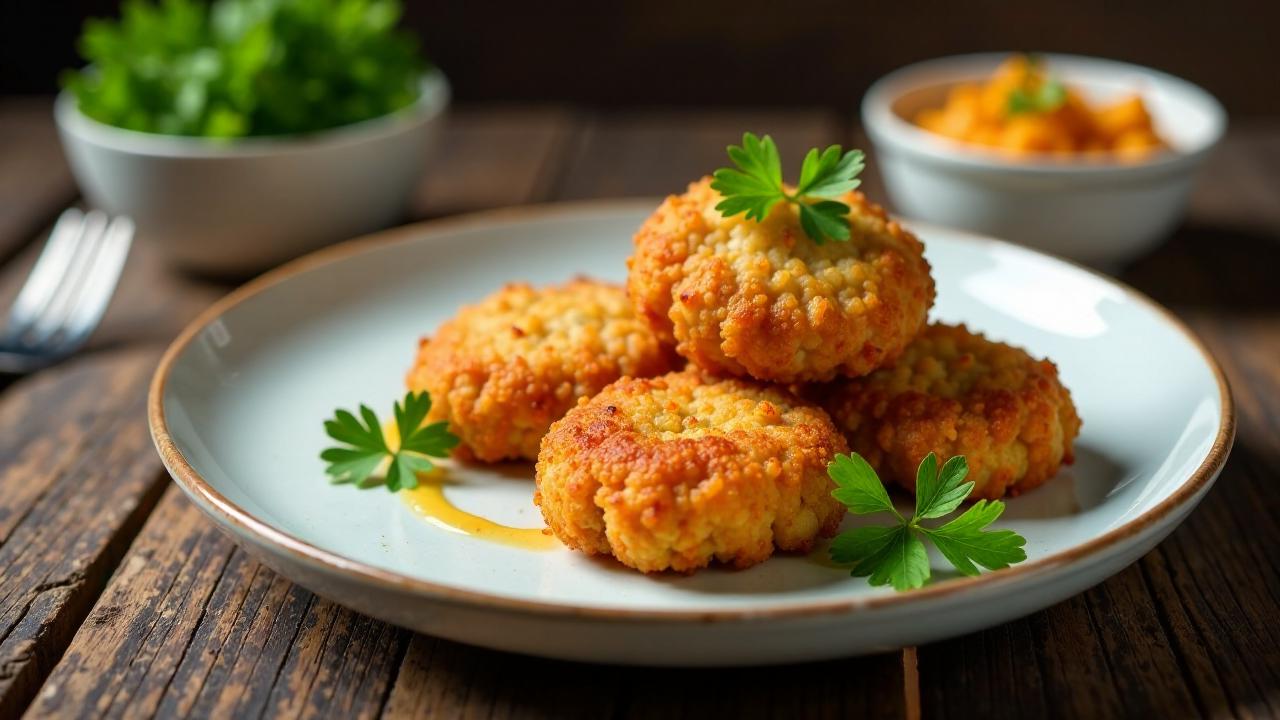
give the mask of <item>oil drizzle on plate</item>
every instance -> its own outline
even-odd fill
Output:
[[[507,526],[461,509],[451,503],[444,494],[444,486],[437,473],[422,474],[417,488],[401,490],[400,496],[407,505],[424,520],[442,529],[501,544],[528,550],[540,551],[552,549],[559,544],[554,537],[537,528],[519,528]]]
[[[532,551],[551,550],[560,544],[555,537],[540,528],[517,528],[501,524],[459,508],[448,500],[444,491],[444,470],[438,467],[435,471],[419,474],[419,483],[416,488],[400,490],[399,494],[404,503],[425,521],[444,530],[504,545]],[[399,448],[399,435],[394,422],[384,425],[384,437],[388,447],[394,451]]]

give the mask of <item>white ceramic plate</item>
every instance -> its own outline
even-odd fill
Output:
[[[946,638],[1023,616],[1096,584],[1140,557],[1176,526],[1210,488],[1234,437],[1230,395],[1217,365],[1185,327],[1145,297],[1073,265],[1015,246],[932,227],[919,227],[939,284],[935,319],[958,321],[1057,360],[1085,421],[1076,464],[1042,488],[1011,501],[999,525],[1016,529],[1027,538],[1028,562],[973,579],[949,575],[935,557],[935,584],[910,594],[872,587],[813,556],[778,556],[746,572],[712,568],[690,576],[644,575],[560,548],[536,553],[460,535],[423,521],[391,492],[328,485],[318,453],[328,443],[320,423],[337,408],[369,403],[385,414],[402,389],[418,336],[507,281],[553,282],[581,273],[622,281],[632,233],[655,203],[611,203],[507,211],[405,228],[313,255],[257,280],[211,308],[174,342],[156,374],[150,402],[150,424],[162,458],[177,482],[210,517],[267,564],[304,586],[362,612],[431,634],[505,650],[577,660],[668,665],[722,665],[790,662],[851,655]],[[509,525],[540,526],[541,518],[532,502],[532,467],[453,468],[447,494],[456,505]]]

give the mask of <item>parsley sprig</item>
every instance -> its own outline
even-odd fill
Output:
[[[1016,88],[1009,93],[1007,103],[1007,112],[1011,115],[1027,113],[1045,113],[1052,112],[1062,106],[1066,99],[1066,88],[1060,81],[1050,78],[1034,89]]]
[[[420,57],[417,39],[399,26],[403,0],[125,0],[118,20],[89,19],[79,41],[80,54],[93,66],[64,73],[63,82],[76,99],[80,111],[100,122],[136,131],[173,135],[227,138],[310,133],[393,113],[417,101],[426,63]]]
[[[832,199],[860,186],[857,176],[865,167],[863,153],[859,150],[842,151],[841,145],[833,145],[820,152],[817,148],[810,149],[803,161],[800,178],[793,192],[788,192],[782,182],[780,157],[776,145],[770,136],[758,137],[751,133],[744,133],[742,146],[728,146],[727,153],[738,169],[722,168],[714,173],[712,187],[725,197],[715,207],[727,218],[744,212],[747,219],[762,221],[777,204],[784,202],[795,204],[799,208],[801,224],[806,234],[819,245],[828,240],[846,241],[850,238],[849,205]]]
[[[334,418],[324,422],[326,434],[347,447],[331,447],[323,450],[320,456],[327,463],[326,472],[334,483],[353,483],[363,487],[376,485],[369,480],[386,463],[385,483],[387,489],[393,491],[418,486],[417,474],[430,471],[435,467],[427,456],[444,457],[460,440],[447,430],[447,422],[442,421],[423,426],[423,422],[432,406],[429,393],[409,393],[392,408],[400,441],[393,451],[383,434],[381,424],[373,411],[363,404],[359,406],[360,420],[349,411],[338,409]]]
[[[856,577],[868,577],[872,586],[892,585],[898,591],[921,587],[930,579],[931,569],[922,537],[928,538],[938,550],[961,574],[979,575],[979,566],[992,570],[1004,568],[1026,559],[1024,538],[1010,530],[985,530],[1003,513],[1004,505],[1001,501],[980,500],[959,516],[936,528],[925,525],[920,521],[942,517],[954,512],[972,490],[975,483],[963,481],[969,470],[964,456],[951,457],[939,471],[936,456],[931,452],[920,464],[917,471],[915,512],[911,518],[904,518],[895,508],[874,469],[859,455],[838,455],[828,467],[828,474],[838,487],[831,494],[856,515],[890,512],[897,522],[889,526],[865,526],[846,531],[835,538],[830,547],[830,556],[836,563],[853,565],[850,573]]]
[[[1058,78],[1047,75],[1043,67],[1043,59],[1037,55],[1027,55],[1028,68],[1027,81],[1009,92],[1006,102],[1006,110],[1009,115],[1029,113],[1048,113],[1056,110],[1065,104],[1067,96],[1066,87]]]

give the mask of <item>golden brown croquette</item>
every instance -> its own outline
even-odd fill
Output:
[[[847,452],[845,442],[824,411],[779,388],[739,379],[714,379],[694,369],[650,379],[621,379],[572,410],[544,437],[537,465],[535,498],[549,527],[564,544],[591,554],[611,554],[624,564],[647,573],[671,569],[688,573],[715,560],[743,568],[766,560],[775,550],[808,551],[818,537],[833,536],[845,510],[832,496],[826,466],[837,453]]]
[[[460,456],[491,462],[507,459],[536,459],[539,442],[553,422],[563,416],[582,397],[589,396],[623,376],[651,376],[670,371],[674,357],[642,320],[634,316],[623,289],[615,285],[579,278],[562,285],[538,289],[523,283],[510,284],[475,305],[465,306],[431,338],[423,339],[406,383],[412,391],[428,391],[434,403],[427,421],[447,420],[461,441]]]
[[[964,454],[975,489],[970,497],[994,499],[1035,488],[1056,474],[1061,464],[1073,462],[1072,446],[1081,425],[1068,390],[1060,382],[1056,366],[1048,360],[1037,360],[1021,349],[989,340],[960,326],[929,324],[895,364],[864,377],[810,389],[820,396],[838,426],[845,432],[852,450],[861,454],[885,478],[913,491],[918,462],[931,451],[941,459]]]
[[[665,340],[678,343],[678,352],[705,370],[783,383],[830,380],[838,375],[861,376],[893,361],[921,328],[934,298],[934,286],[920,241],[856,191],[838,198],[850,206],[851,240],[818,245],[804,234],[794,204],[780,203],[763,222],[723,216],[715,208],[721,197],[706,178],[690,185],[686,194],[669,196],[636,233],[627,290],[636,309]]]

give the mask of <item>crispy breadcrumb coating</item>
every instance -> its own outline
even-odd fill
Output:
[[[428,390],[434,402],[427,421],[448,420],[452,431],[461,439],[460,456],[491,462],[507,459],[536,459],[540,440],[552,423],[564,415],[581,397],[590,396],[622,376],[653,376],[671,370],[674,357],[642,320],[636,318],[621,286],[578,278],[563,285],[539,289],[523,283],[512,283],[476,304],[464,307],[431,338],[424,338],[406,382],[412,391]]]
[[[845,432],[852,450],[859,453],[885,478],[913,492],[918,463],[931,451],[941,459],[964,454],[969,466],[968,479],[976,483],[970,498],[996,499],[1033,489],[1055,475],[1061,464],[1073,462],[1073,442],[1082,426],[1068,390],[1060,383],[1056,366],[1049,360],[1037,360],[1019,348],[989,340],[960,326],[930,323],[894,365],[864,377],[812,388]]]
[[[693,369],[652,379],[622,379],[569,412],[544,438],[537,466],[535,499],[554,534],[567,545],[591,554],[611,554],[624,564],[647,573],[669,569],[688,573],[714,560],[745,568],[768,558],[774,550],[809,551],[817,537],[833,536],[845,510],[832,496],[826,466],[836,453],[846,452],[845,441],[824,411],[804,402],[783,389],[737,379],[714,379]]]
[[[838,198],[850,206],[851,240],[817,245],[803,233],[794,204],[780,203],[762,223],[745,219],[743,215],[725,218],[714,208],[721,198],[706,179],[691,184],[686,194],[669,196],[635,234],[635,253],[629,261],[628,293],[637,310],[665,340],[678,343],[678,352],[706,370],[784,383],[829,380],[838,375],[861,376],[894,360],[922,327],[934,297],[934,286],[920,241],[856,191]]]

